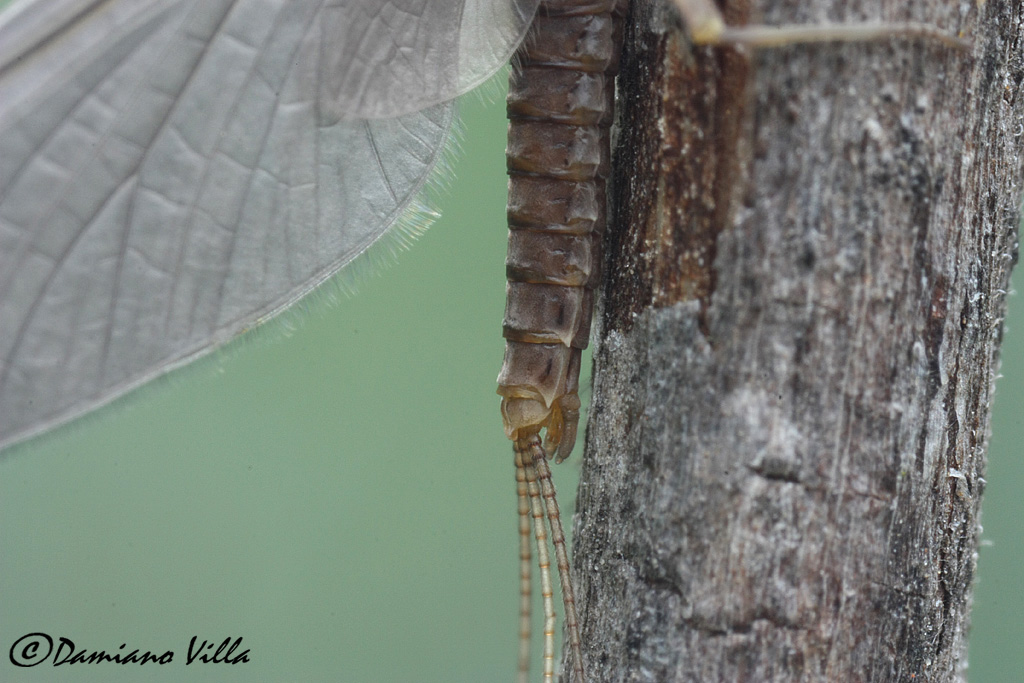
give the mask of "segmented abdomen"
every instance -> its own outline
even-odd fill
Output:
[[[618,66],[621,22],[628,0],[590,1],[552,0],[542,3],[529,37],[517,53],[507,101],[509,124],[507,162],[510,179],[508,205],[507,305],[503,329],[507,341],[504,362],[498,381],[507,436],[516,440],[546,428],[545,448],[560,461],[569,454],[575,440],[579,411],[578,384],[582,350],[588,345],[594,293],[598,281],[606,210],[605,185],[609,170],[609,133],[613,115],[614,75]]]

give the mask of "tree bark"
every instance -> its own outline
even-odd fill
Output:
[[[588,677],[592,681],[958,681],[966,679],[966,643],[992,397],[1010,272],[1016,260],[1024,123],[1021,2],[950,3],[944,0],[759,0],[728,5],[729,24],[916,20],[964,34],[974,45],[967,53],[920,40],[794,46],[757,50],[690,48],[674,10],[654,0],[633,0],[619,82],[619,124],[602,300],[596,319],[594,385],[575,531],[575,571]]]

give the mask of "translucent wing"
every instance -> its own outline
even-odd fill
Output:
[[[197,357],[283,309],[350,262],[395,224],[422,186],[448,134],[452,109],[446,101],[485,78],[507,60],[529,22],[536,0],[43,0],[20,3],[0,16],[0,447],[19,441],[97,407],[149,379]]]

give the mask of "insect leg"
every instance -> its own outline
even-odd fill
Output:
[[[856,42],[873,41],[897,38],[915,38],[935,41],[956,49],[968,49],[971,44],[961,38],[953,36],[933,26],[916,22],[869,22],[846,24],[755,26],[732,27],[727,25],[719,9],[711,0],[673,0],[687,27],[694,45],[745,45],[759,47],[774,47],[797,43],[822,42]]]

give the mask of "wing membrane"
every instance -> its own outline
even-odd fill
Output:
[[[477,19],[463,26],[458,20],[487,15],[472,3],[284,0],[58,0],[19,7],[0,28],[0,447],[21,440],[103,404],[151,378],[195,358],[286,307],[354,259],[395,224],[422,187],[448,135],[452,112],[447,100],[500,65],[521,34],[530,9],[492,1],[502,19],[494,44],[472,68],[460,73],[469,58],[459,53],[487,33]],[[379,27],[372,42],[353,43],[361,34],[337,30],[353,8],[394,28],[392,40],[408,63],[430,62],[431,87],[411,90],[414,75],[378,49],[387,32]],[[427,17],[419,30],[429,35],[415,42],[415,16]],[[341,80],[325,78],[327,71],[348,68]],[[446,18],[456,23],[442,31],[436,22]]]

